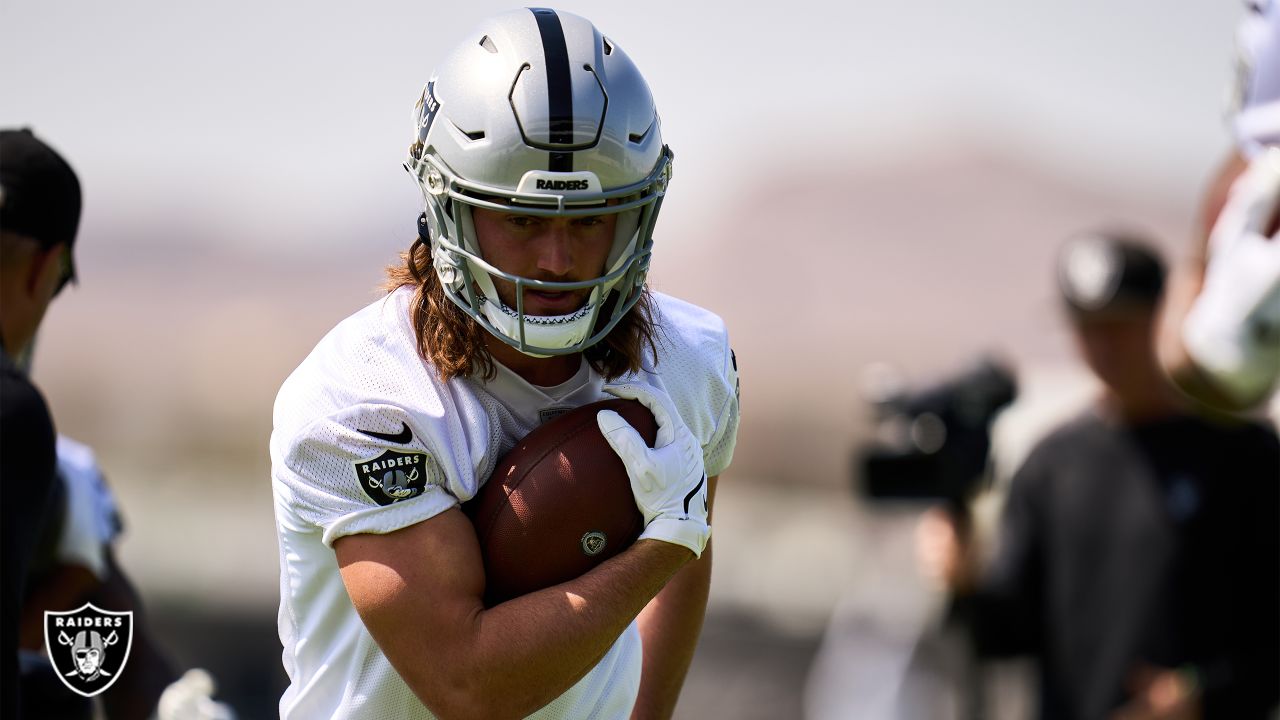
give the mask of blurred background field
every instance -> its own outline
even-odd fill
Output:
[[[850,453],[870,427],[860,388],[864,367],[886,361],[920,384],[992,350],[1013,361],[1031,398],[1059,408],[1080,400],[1088,384],[1072,355],[1051,282],[1054,251],[1066,235],[1116,223],[1151,232],[1174,259],[1186,251],[1202,183],[1229,145],[1222,119],[1237,3],[980,0],[901,3],[792,3],[766,11],[731,3],[662,2],[634,5],[576,2],[558,7],[586,15],[623,47],[647,74],[678,160],[658,233],[652,285],[717,311],[730,326],[743,380],[743,420],[736,459],[717,505],[717,572],[706,633],[680,716],[762,717],[820,716],[835,681],[810,672],[833,618],[858,618],[869,662],[846,691],[892,693],[902,658],[938,603],[914,578],[906,533],[915,510],[867,508],[850,491]],[[176,658],[213,669],[246,718],[270,717],[282,682],[275,631],[276,559],[266,448],[276,388],[330,326],[378,296],[381,271],[413,237],[418,191],[399,165],[412,130],[408,111],[436,61],[476,20],[508,6],[487,1],[450,6],[400,2],[281,4],[9,1],[0,10],[0,126],[30,125],[72,161],[86,190],[78,253],[81,284],[53,305],[38,344],[34,374],[50,401],[60,431],[94,446],[124,508],[127,530],[120,551]],[[1028,419],[1004,428],[1014,444],[1024,443],[1044,422]],[[844,716],[881,717],[871,698]]]

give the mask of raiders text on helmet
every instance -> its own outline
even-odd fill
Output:
[[[671,153],[662,141],[659,119],[647,84],[626,54],[584,18],[547,9],[533,8],[508,12],[483,23],[444,62],[424,89],[416,108],[417,133],[406,166],[416,177],[424,194],[433,263],[446,295],[491,333],[528,355],[544,356],[576,353],[603,339],[641,296],[649,263],[653,229],[671,171]],[[470,212],[473,207],[538,216],[578,217],[617,213],[617,230],[603,275],[582,282],[551,282],[507,274],[482,258]],[[590,289],[585,306],[562,317],[525,315],[522,308],[525,289],[556,292]],[[499,299],[493,278],[514,282],[518,307],[510,308]]]

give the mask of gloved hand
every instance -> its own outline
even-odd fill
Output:
[[[228,705],[211,699],[216,688],[212,676],[204,669],[191,669],[164,690],[159,700],[155,716],[156,720],[235,720],[236,715]]]
[[[1240,403],[1265,394],[1276,379],[1276,368],[1280,367],[1280,238],[1275,221],[1280,210],[1280,148],[1271,148],[1252,160],[1248,168],[1234,183],[1227,201],[1216,222],[1211,235],[1203,288],[1183,323],[1182,336],[1184,346],[1197,365],[1210,374],[1218,388]]]
[[[615,411],[603,410],[597,414],[598,425],[609,444],[625,465],[636,501],[646,523],[640,538],[655,539],[687,547],[699,558],[710,536],[708,521],[707,483],[700,444],[684,423],[670,398],[657,389],[636,384],[605,385],[604,391],[620,398],[638,400],[651,411],[658,425],[655,447],[650,449],[637,431]]]

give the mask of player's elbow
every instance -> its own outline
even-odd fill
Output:
[[[549,689],[540,694],[536,683],[514,681],[517,674],[512,668],[490,662],[475,652],[479,643],[468,643],[440,653],[435,658],[441,662],[426,663],[411,669],[401,669],[400,674],[427,708],[440,720],[517,720],[529,716],[554,699],[556,694]]]
[[[453,677],[447,678],[439,677],[436,681],[415,689],[415,693],[435,716],[444,720],[518,720],[532,714],[547,703],[528,697],[523,697],[496,690],[481,677]]]

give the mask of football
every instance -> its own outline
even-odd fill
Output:
[[[612,399],[581,406],[543,424],[517,443],[515,447],[498,461],[494,471],[475,497],[462,506],[476,529],[486,574],[486,605],[492,605],[575,578],[631,545],[642,530],[643,519],[635,503],[625,468],[600,431],[595,417],[599,410],[612,409],[634,426],[651,448],[655,440],[657,425],[649,410],[634,400]]]

